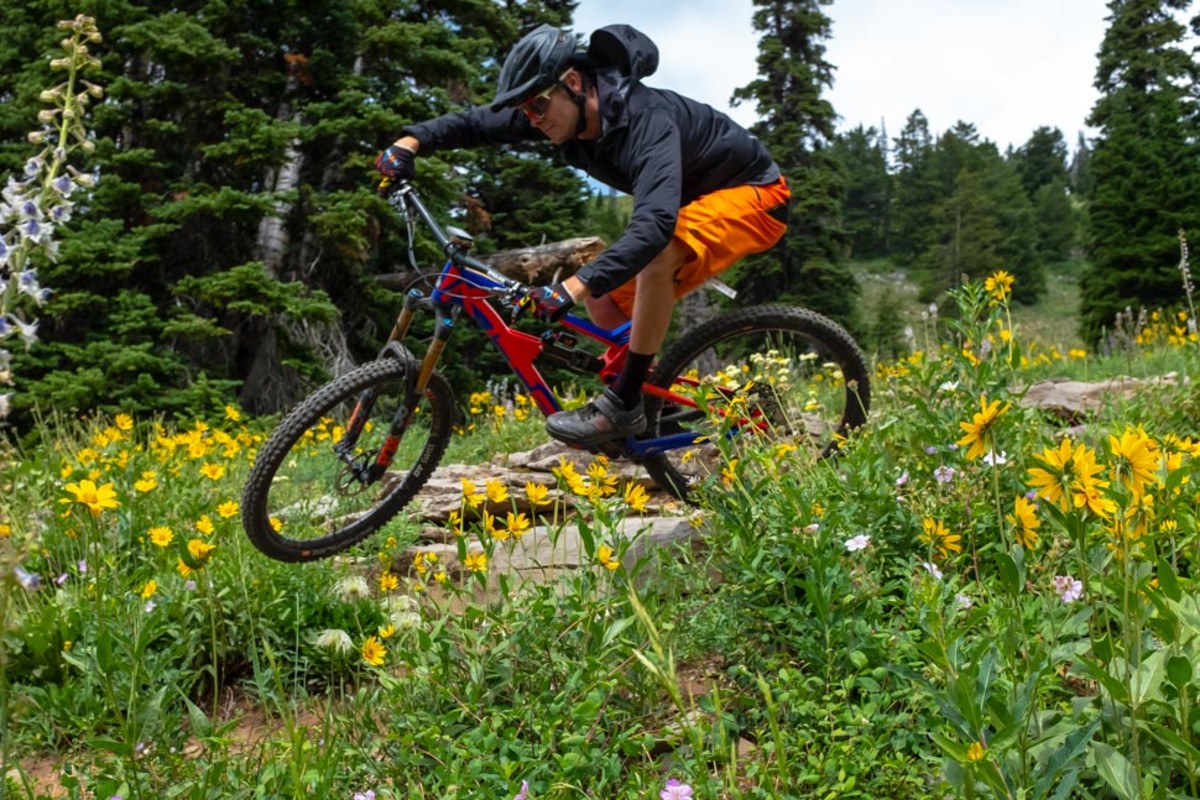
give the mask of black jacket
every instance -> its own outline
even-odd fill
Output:
[[[648,38],[628,26],[613,26],[606,30],[620,33],[628,50],[626,63],[596,68],[593,74],[598,88],[601,129],[596,140],[572,140],[561,146],[566,160],[601,182],[634,196],[633,211],[628,229],[596,260],[576,273],[597,297],[633,278],[670,243],[680,207],[718,189],[750,183],[772,183],[781,174],[763,145],[741,126],[709,106],[669,91],[645,86],[639,82],[657,63],[657,49]],[[417,138],[421,151],[506,143],[544,138],[518,108],[495,111],[478,107],[407,127],[402,131]]]

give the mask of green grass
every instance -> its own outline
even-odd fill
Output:
[[[58,764],[55,780],[69,796],[227,798],[258,797],[505,798],[529,783],[531,798],[655,798],[670,778],[692,786],[696,798],[1134,797],[1195,797],[1200,764],[1197,694],[1200,467],[1193,380],[1200,364],[1196,343],[1161,341],[1108,358],[1021,365],[1023,323],[1013,346],[977,347],[1008,315],[977,286],[968,286],[928,332],[922,356],[880,364],[871,419],[835,460],[815,462],[801,450],[739,440],[701,492],[699,547],[660,550],[632,569],[620,559],[630,544],[619,523],[641,503],[617,486],[604,490],[604,467],[560,480],[582,494],[582,550],[593,567],[568,571],[546,584],[480,570],[424,561],[386,578],[416,527],[398,522],[345,558],[305,565],[275,564],[252,550],[231,511],[263,431],[255,421],[210,420],[208,426],[160,427],[152,420],[53,420],[41,428],[42,445],[4,453],[7,497],[0,547],[4,575],[30,576],[3,583],[4,766]],[[1102,407],[1062,450],[1059,420],[1018,404],[1020,389],[1047,368],[1086,371],[1090,378],[1173,369],[1181,382]],[[545,442],[538,419],[517,420],[480,396],[470,402],[479,410],[453,444],[454,459],[475,460]],[[466,525],[491,562],[513,543],[475,521]],[[18,770],[11,772],[4,797],[45,798]],[[1043,480],[1038,469],[1077,476],[1064,484]],[[187,548],[192,540],[216,546],[201,559]]]

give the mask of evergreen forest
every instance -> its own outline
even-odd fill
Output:
[[[88,179],[53,232],[53,254],[32,263],[47,303],[37,309],[36,348],[8,347],[19,385],[8,398],[18,427],[49,409],[206,414],[232,401],[254,414],[283,410],[332,374],[373,355],[390,327],[400,297],[375,279],[407,261],[407,240],[392,211],[373,189],[373,159],[404,124],[483,102],[491,96],[500,61],[521,33],[540,23],[570,26],[576,2],[562,0],[254,2],[94,0],[32,0],[0,7],[0,173],[19,177],[51,126],[43,117],[59,18],[92,14],[104,39],[91,47],[96,63],[85,77],[98,97],[86,106],[71,168]],[[1197,60],[1188,39],[1200,31],[1200,15],[1188,0],[1112,0],[1094,75],[1102,94],[1089,119],[1095,138],[1039,126],[1022,146],[1002,152],[967,120],[937,132],[916,108],[898,133],[867,127],[837,130],[837,111],[826,98],[837,68],[824,57],[831,30],[826,0],[755,4],[759,78],[735,93],[759,114],[752,131],[769,145],[794,190],[789,232],[773,251],[746,260],[728,274],[744,305],[782,297],[830,315],[861,336],[868,327],[858,306],[852,264],[884,258],[921,287],[922,300],[933,301],[963,281],[1005,270],[1015,278],[1014,301],[1032,304],[1042,295],[1047,268],[1070,259],[1084,263],[1080,336],[1101,349],[1117,313],[1128,308],[1172,308],[1180,302],[1178,269],[1181,232],[1200,228],[1200,108],[1195,91]],[[550,146],[442,152],[420,160],[419,188],[437,211],[467,227],[482,253],[592,233],[613,241],[629,213],[561,163]],[[488,376],[496,367],[482,347],[468,347],[451,377],[461,386]],[[438,255],[426,244],[418,257],[434,265]]]

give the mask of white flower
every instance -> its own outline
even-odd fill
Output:
[[[922,565],[925,570],[937,580],[941,580],[944,576],[942,571],[934,564],[928,561],[923,561]]]
[[[870,543],[870,536],[865,534],[861,534],[851,538],[844,543],[846,550],[853,552],[864,550]]]
[[[370,597],[370,589],[365,577],[358,575],[348,576],[339,581],[334,590],[343,601],[350,602],[365,599]]]
[[[389,620],[394,627],[398,630],[414,630],[421,626],[422,619],[419,613],[412,611],[395,611],[389,616]]]
[[[973,605],[973,601],[970,596],[960,593],[955,595],[955,599],[960,607],[964,609],[970,609]]]
[[[938,388],[938,393],[947,393],[952,392],[957,389],[959,385],[959,381],[948,381],[941,384]]]
[[[895,481],[895,486],[898,488],[906,485],[909,480],[909,474],[906,469]]]
[[[314,638],[314,644],[319,648],[332,650],[338,653],[349,653],[355,650],[354,644],[348,633],[341,629],[326,629],[319,632]]]
[[[1007,456],[1006,451],[1001,451],[998,455],[994,451],[990,451],[984,455],[982,459],[985,464],[992,466],[1003,465],[1007,463]]]

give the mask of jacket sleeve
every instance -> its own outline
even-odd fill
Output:
[[[494,145],[539,139],[541,135],[519,109],[505,109],[494,113],[486,105],[461,111],[452,112],[427,121],[406,126],[400,132],[415,137],[420,144],[420,155],[426,155],[434,151],[486,145]]]
[[[646,114],[639,123],[630,127],[626,153],[631,160],[630,173],[633,203],[630,223],[620,238],[596,260],[580,269],[577,275],[587,286],[592,295],[598,297],[632,279],[670,243],[678,217],[682,193],[682,169],[681,136],[674,122],[665,115]]]

